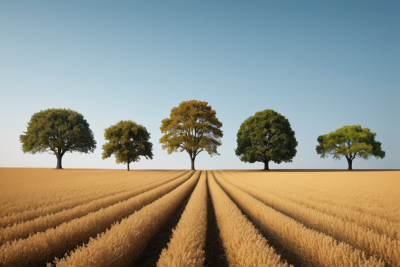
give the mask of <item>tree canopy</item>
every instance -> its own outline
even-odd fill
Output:
[[[269,170],[269,160],[279,164],[282,162],[291,162],[297,152],[296,148],[298,144],[295,137],[295,133],[291,128],[289,121],[285,117],[271,109],[267,109],[263,111],[257,112],[242,123],[237,134],[237,147],[235,151],[236,155],[244,162],[254,163],[255,162],[264,162],[264,170]]]
[[[153,159],[152,148],[152,144],[150,141],[149,143],[150,135],[145,127],[130,120],[125,121],[121,121],[116,124],[109,127],[110,128],[105,129],[104,136],[108,142],[103,145],[103,149],[102,158],[104,159],[109,157],[114,154],[116,159],[116,163],[126,163],[128,172],[130,169],[129,164],[132,162],[137,162],[140,160],[140,156],[143,156],[147,159]]]
[[[47,152],[56,155],[57,159],[57,169],[62,169],[62,158],[66,152],[75,152],[86,153],[93,152],[96,147],[96,142],[93,133],[83,115],[75,111],[68,109],[54,109],[54,108],[38,112],[33,115],[28,123],[27,130],[23,135],[20,135],[20,141],[22,144],[22,151],[25,153],[31,153],[33,154]]]
[[[363,128],[359,125],[353,125],[351,126],[344,126],[328,134],[322,135],[317,138],[318,144],[316,147],[317,154],[321,154],[321,158],[325,158],[332,155],[334,159],[338,159],[345,157],[348,163],[348,169],[352,171],[352,161],[357,157],[367,159],[371,157],[380,158],[385,158],[385,152],[381,148],[381,143],[375,140],[376,133],[371,132],[369,128]]]
[[[217,148],[222,144],[220,140],[224,136],[221,130],[222,124],[216,117],[216,111],[205,101],[191,100],[181,102],[178,107],[175,107],[171,110],[170,117],[163,120],[160,129],[164,134],[160,140],[162,144],[162,148],[167,150],[168,154],[179,151],[180,152],[186,151],[189,155],[191,160],[191,169],[194,170],[194,162],[197,155],[203,151],[206,151],[210,156],[219,155]]]

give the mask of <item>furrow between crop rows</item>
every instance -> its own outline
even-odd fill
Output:
[[[205,250],[205,256],[204,267],[228,267],[230,266],[228,261],[221,236],[220,229],[219,231],[217,220],[213,203],[211,197],[209,182],[208,175],[209,177],[209,171],[207,171],[207,225],[205,245],[204,252]]]
[[[364,187],[360,190],[351,186],[347,187],[343,187],[339,180],[340,176],[336,176],[334,185],[340,184],[340,191],[334,190],[326,190],[327,182],[331,181],[323,178],[323,173],[318,173],[319,179],[315,179],[310,180],[302,179],[301,183],[297,183],[295,187],[290,187],[287,189],[305,191],[310,192],[310,194],[315,194],[319,195],[328,193],[332,197],[343,199],[352,200],[356,200],[361,203],[365,203],[376,204],[380,207],[385,208],[388,204],[392,205],[392,204],[396,205],[400,204],[400,202],[398,198],[391,196],[386,195],[388,194],[377,193],[376,183],[368,186],[368,188]],[[265,176],[255,175],[247,175],[250,173],[245,173],[249,178],[257,183],[266,183]],[[283,186],[282,182],[282,178],[278,179],[273,179],[273,177],[268,177],[268,185],[273,186]],[[351,182],[356,183],[358,180],[352,181],[347,180],[347,185],[351,185],[350,181]],[[232,174],[236,174],[233,171]]]
[[[110,196],[114,196],[117,194],[121,194],[133,189],[133,186],[137,187],[146,186],[154,184],[159,184],[160,181],[166,181],[177,178],[183,174],[179,173],[178,175],[173,175],[166,178],[163,177],[149,181],[144,180],[137,183],[133,184],[128,187],[125,185],[123,189],[116,191],[106,189],[102,195],[97,195],[77,198],[70,201],[63,201],[53,206],[50,206],[33,210],[28,210],[22,213],[18,213],[11,216],[4,217],[0,219],[0,224],[3,228],[12,227],[13,225],[29,221],[44,216],[60,212],[65,210],[72,209],[83,204],[85,204],[92,201]]]
[[[194,172],[190,172],[180,178],[154,189],[122,202],[63,224],[54,229],[49,229],[45,232],[38,233],[28,238],[6,243],[0,247],[0,265],[5,266],[35,266],[50,262],[56,257],[60,258],[68,251],[83,243],[88,242],[90,238],[95,236],[107,230],[112,224],[117,222],[130,215],[144,206],[149,204],[171,191],[191,177]]]
[[[285,191],[289,194],[298,194],[316,202],[343,207],[356,212],[363,213],[386,220],[393,223],[398,224],[400,223],[400,210],[397,209],[399,201],[389,202],[381,199],[379,206],[375,201],[368,201],[357,199],[359,198],[344,196],[337,192],[317,190],[312,187],[306,188],[294,186],[287,186],[287,184],[283,185],[282,182],[274,185],[268,181],[259,177],[252,177],[249,173],[238,174],[240,173],[228,172],[237,177],[246,178],[249,184],[254,184],[258,187],[263,187],[263,189],[269,188],[270,191],[275,189]]]
[[[99,211],[99,209],[108,207],[117,203],[123,201],[150,190],[176,179],[175,177],[151,183],[147,183],[131,191],[118,194],[93,201],[87,204],[78,206],[71,209],[64,210],[61,212],[38,218],[37,219],[14,225],[6,228],[0,229],[0,245],[3,245],[7,241],[23,238],[27,238],[29,236],[46,230],[47,229],[53,228],[61,224],[86,215],[91,212]]]
[[[400,239],[400,224],[388,221],[388,220],[344,207],[316,201],[310,199],[307,194],[305,194],[298,190],[289,192],[284,190],[279,190],[276,188],[270,187],[260,182],[257,184],[246,179],[246,185],[261,190],[265,193],[294,202],[319,211],[325,214],[331,215],[356,224],[360,226],[375,230],[377,232],[382,235],[386,235],[393,239]],[[229,182],[234,180],[239,182],[243,180],[243,177],[232,176],[228,174],[229,176]]]
[[[187,205],[177,226],[173,231],[172,237],[167,249],[163,249],[157,264],[158,267],[183,267],[187,266],[198,267],[202,267],[204,262],[204,248],[206,236],[207,222],[207,194],[206,181],[207,175],[206,171],[203,171],[199,181]]]
[[[215,181],[212,172],[208,172],[208,179],[212,200],[215,210],[218,224],[225,249],[230,266],[234,267],[245,266],[289,266],[288,264],[281,261],[281,257],[275,253],[274,249],[270,247],[264,237],[254,227],[252,223],[246,219],[246,218]]]
[[[298,204],[276,196],[268,194],[261,190],[249,186],[243,182],[231,179],[225,179],[225,180],[252,196],[278,211],[300,222],[310,228],[324,233],[340,241],[345,242],[370,254],[378,257],[392,265],[400,265],[400,245],[398,240],[394,240],[384,235],[380,235],[375,232],[359,226],[351,222],[345,221],[341,219]]]
[[[307,266],[379,266],[385,266],[385,263],[372,257],[366,257],[364,252],[349,245],[343,242],[339,242],[329,236],[306,227],[297,221],[279,212],[268,206],[236,187],[225,181],[220,174],[215,175],[217,181],[222,188],[251,219],[260,226],[261,229],[278,240],[285,246],[302,258]]]
[[[111,229],[93,239],[86,245],[76,248],[75,251],[65,258],[55,261],[56,266],[73,266],[77,267],[82,266],[96,266],[100,267],[105,266],[126,266],[137,258],[142,250],[153,236],[166,222],[170,216],[182,202],[196,184],[200,175],[200,171],[197,171],[190,179],[168,194],[167,194],[153,203],[147,206],[118,223],[114,224]]]
[[[166,222],[153,236],[142,251],[139,256],[132,261],[128,266],[143,267],[157,267],[157,262],[163,249],[167,248],[169,242],[170,242],[172,234],[174,229],[178,224],[195,188],[195,187],[188,193],[185,198],[172,214],[171,214]]]
[[[29,210],[35,210],[40,208],[44,208],[56,205],[61,202],[69,202],[72,200],[88,197],[92,199],[107,196],[111,194],[121,192],[130,186],[134,186],[138,183],[142,183],[151,180],[156,180],[162,178],[162,175],[152,175],[148,173],[139,173],[139,175],[133,179],[132,177],[126,177],[123,179],[114,177],[114,181],[109,181],[108,183],[99,185],[93,185],[94,180],[98,184],[99,182],[93,178],[88,180],[93,182],[90,184],[84,183],[78,188],[69,184],[67,186],[59,188],[53,186],[47,190],[46,194],[41,194],[39,199],[34,195],[29,196],[29,195],[11,198],[6,205],[3,205],[3,208],[0,212],[0,217],[8,216]],[[30,192],[35,192],[34,185]],[[118,183],[114,182],[118,179]],[[41,188],[42,192],[43,188]]]

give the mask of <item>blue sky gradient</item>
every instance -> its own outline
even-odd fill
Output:
[[[167,154],[159,145],[161,120],[169,116],[170,110],[181,102],[190,99],[206,100],[217,112],[224,134],[218,156],[210,157],[203,152],[196,160],[197,169],[262,169],[263,163],[248,164],[240,162],[234,153],[237,132],[241,123],[255,112],[271,108],[289,119],[298,141],[297,154],[292,163],[270,164],[270,168],[332,168],[347,169],[346,160],[321,159],[315,152],[318,135],[325,134],[345,125],[360,124],[376,133],[386,155],[385,159],[355,160],[352,168],[400,168],[397,152],[400,148],[399,136],[400,94],[400,1],[370,1],[141,1],[0,1],[0,148],[0,167],[56,167],[56,157],[49,154],[22,154],[19,138],[33,113],[49,108],[69,108],[82,113],[91,126],[98,144],[94,154],[66,154],[63,160],[63,168],[126,168],[113,158],[101,160],[104,129],[121,120],[133,120],[145,126],[152,136],[154,160],[142,160],[131,165],[131,169],[190,169],[190,159],[186,153]]]

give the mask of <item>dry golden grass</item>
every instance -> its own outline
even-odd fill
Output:
[[[195,267],[202,267],[204,262],[204,247],[206,239],[207,219],[207,193],[206,180],[207,176],[206,171],[203,171],[195,190],[192,194],[188,203],[177,226],[173,231],[173,234],[170,243],[168,244],[168,248],[162,250],[159,261],[157,263],[157,267],[184,267],[188,266]]]
[[[370,255],[374,255],[392,265],[400,265],[400,244],[398,240],[393,240],[384,235],[381,235],[373,231],[342,219],[296,203],[280,197],[267,193],[256,186],[249,186],[247,181],[232,178],[232,176],[227,175],[225,179],[227,181],[276,210],[302,223],[309,228],[322,232],[340,241],[346,242],[351,245],[364,251]]]
[[[25,238],[38,232],[44,231],[47,229],[53,228],[61,224],[86,215],[91,212],[99,211],[99,209],[108,207],[117,203],[123,201],[150,190],[167,183],[181,176],[182,173],[178,173],[173,176],[168,175],[166,178],[155,181],[154,180],[137,182],[136,186],[129,191],[91,201],[91,202],[69,209],[65,209],[61,212],[56,213],[48,216],[39,217],[33,220],[25,222],[1,229],[0,230],[0,245],[3,245],[7,241],[23,238]]]
[[[86,245],[78,248],[69,256],[60,260],[56,260],[56,266],[80,266],[84,267],[91,266],[125,266],[138,257],[141,251],[162,226],[190,192],[198,180],[201,172],[197,171],[190,179],[171,192],[120,222],[113,225],[111,229],[93,239]]]
[[[384,266],[384,263],[373,258],[367,258],[363,251],[357,249],[343,242],[338,242],[330,236],[324,234],[307,228],[297,221],[280,213],[227,182],[221,177],[221,173],[216,175],[218,182],[226,192],[250,218],[256,222],[264,231],[278,240],[283,244],[291,251],[301,257],[308,266]]]
[[[275,253],[274,249],[270,247],[265,239],[254,227],[252,223],[248,221],[238,208],[229,198],[215,181],[213,173],[209,171],[208,174],[208,182],[213,204],[214,205],[218,226],[220,230],[220,234],[224,244],[225,250],[230,266],[236,267],[245,266],[249,267],[262,266],[290,266],[286,263],[281,262],[280,256]]]
[[[80,244],[87,242],[89,238],[106,231],[112,224],[121,220],[144,206],[149,204],[174,189],[192,176],[193,172],[189,173],[171,182],[127,200],[98,211],[62,224],[56,228],[49,229],[45,232],[38,233],[28,238],[6,243],[0,247],[0,266],[25,266],[40,262],[51,262],[55,255],[61,255]]]

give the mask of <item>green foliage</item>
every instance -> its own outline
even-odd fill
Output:
[[[319,144],[316,148],[317,154],[321,154],[321,158],[325,158],[332,155],[334,159],[339,159],[344,156],[349,161],[349,169],[352,169],[351,162],[356,157],[367,159],[371,157],[380,158],[385,158],[385,152],[381,148],[381,143],[375,140],[376,133],[372,132],[367,128],[363,128],[359,125],[353,125],[351,126],[344,126],[328,134],[322,135],[317,138]]]
[[[143,156],[147,159],[153,159],[152,148],[152,144],[150,141],[149,143],[150,135],[145,127],[130,120],[126,121],[121,121],[116,124],[111,126],[105,130],[104,137],[108,142],[103,145],[103,149],[102,158],[104,159],[109,157],[114,154],[117,163],[126,163],[129,171],[129,163],[133,162],[137,162],[140,160],[139,156]]]
[[[93,152],[96,147],[96,142],[93,133],[83,115],[75,111],[68,109],[54,109],[54,108],[38,112],[34,114],[28,124],[27,130],[24,135],[20,135],[20,141],[22,144],[22,149],[24,153],[31,153],[33,154],[46,152],[55,154],[60,161],[56,168],[61,168],[61,159],[64,154],[68,152],[75,152],[86,153]]]
[[[289,121],[282,115],[270,109],[266,109],[266,110],[259,112],[245,120],[241,125],[237,135],[237,147],[235,151],[236,155],[244,162],[254,163],[255,162],[265,162],[265,169],[268,169],[268,162],[272,161],[278,164],[282,162],[291,162],[293,157],[297,154],[296,148],[298,144],[295,138],[295,133],[291,128]]]
[[[192,169],[194,169],[194,161],[197,155],[203,151],[205,151],[211,156],[218,155],[217,148],[223,143],[219,142],[223,135],[221,130],[222,124],[216,117],[216,111],[211,108],[206,101],[189,100],[181,102],[178,107],[175,107],[171,110],[170,117],[163,120],[160,129],[164,136],[160,139],[160,143],[163,143],[162,148],[167,150],[168,154],[179,151],[180,152],[186,151],[190,156],[192,163]]]

